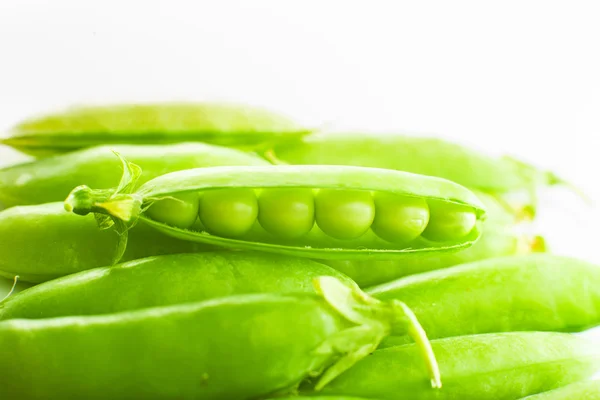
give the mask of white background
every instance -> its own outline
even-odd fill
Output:
[[[307,123],[342,130],[376,130],[440,135],[494,154],[509,153],[556,172],[584,190],[591,198],[600,199],[600,55],[600,11],[593,1],[470,1],[435,2],[367,1],[76,1],[5,1],[0,1],[0,131],[6,131],[23,117],[78,103],[166,100],[225,100],[248,102],[286,112]],[[554,250],[598,261],[598,212],[574,197],[552,191],[548,196],[551,207],[540,216]],[[13,151],[0,147],[0,165],[19,159]]]

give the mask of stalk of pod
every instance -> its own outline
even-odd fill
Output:
[[[272,148],[273,143],[295,139],[307,134],[312,130],[298,124],[287,117],[269,110],[245,105],[206,102],[204,103],[164,103],[129,105],[121,104],[72,108],[64,111],[34,118],[18,123],[0,143],[11,146],[25,153],[37,156],[46,156],[106,144],[166,144],[188,142],[199,142],[255,150]]]
[[[349,276],[361,287],[367,287],[387,282],[409,275],[445,268],[452,266],[484,259],[537,252],[542,252],[546,250],[543,238],[524,233],[529,230],[529,222],[519,221],[516,217],[497,201],[495,197],[476,191],[476,194],[486,207],[487,217],[484,223],[480,225],[481,237],[473,246],[463,251],[450,253],[442,253],[400,260],[391,259],[387,260],[331,260],[325,259],[319,261],[339,270]]]
[[[510,331],[545,331],[578,332],[600,324],[600,267],[581,260],[547,254],[538,254],[488,259],[412,276],[366,289],[367,293],[379,299],[401,299],[412,308],[431,338],[440,338],[464,335]],[[387,339],[384,346],[406,343],[405,338],[396,337]]]
[[[130,224],[140,218],[161,231],[178,238],[227,247],[283,253],[307,257],[336,258],[368,258],[402,256],[463,249],[470,246],[480,235],[475,223],[485,217],[484,207],[473,193],[450,181],[395,171],[369,168],[328,166],[220,167],[187,170],[164,175],[148,182],[136,190],[132,190],[139,167],[123,161],[126,173],[118,189],[110,192],[82,186],[73,190],[65,202],[65,209],[84,216],[92,212],[108,223],[115,222]],[[199,213],[201,226],[195,229]]]
[[[512,332],[508,333],[474,335],[432,340],[433,349],[438,359],[444,383],[443,390],[434,391],[419,380],[421,364],[415,345],[396,346],[375,351],[370,357],[365,358],[334,380],[321,391],[323,395],[357,396],[388,400],[437,400],[450,399],[473,400],[510,400],[550,390],[589,378],[600,368],[600,350],[584,338],[564,333],[526,332]],[[313,393],[310,385],[305,385],[302,391],[307,394]]]
[[[426,381],[426,370],[430,371],[433,386],[440,387],[438,369],[426,337],[410,310],[401,301],[380,302],[332,277],[320,277],[314,280],[317,294],[264,294],[233,296],[209,301],[98,316],[54,318],[37,320],[11,320],[0,322],[0,347],[7,350],[0,360],[1,396],[9,398],[32,399],[53,397],[70,398],[99,398],[125,399],[138,397],[197,399],[251,399],[274,392],[291,391],[307,376],[319,376],[317,388],[323,387],[375,349],[381,340],[391,333],[410,331],[416,339],[422,355],[427,358],[422,377]],[[46,360],[52,360],[52,368],[35,368]],[[223,360],[222,354],[237,354]],[[26,373],[35,369],[35,374]]]
[[[168,172],[200,167],[232,165],[269,165],[266,161],[255,155],[234,149],[200,143],[182,143],[180,144],[152,145],[121,145],[96,147],[50,157],[0,169],[0,203],[6,207],[59,201],[63,201],[74,187],[84,183],[98,188],[111,188],[118,184],[122,173],[122,165],[115,156],[116,152],[142,167],[143,171],[139,178],[138,185]]]

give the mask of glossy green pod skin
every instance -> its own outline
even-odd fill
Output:
[[[590,380],[571,384],[554,390],[522,398],[522,400],[600,400],[600,380]]]
[[[13,295],[0,303],[0,320],[15,318],[47,318],[74,315],[107,314],[144,308],[195,302],[234,295],[257,293],[314,293],[313,279],[320,276],[333,276],[350,286],[354,283],[342,274],[331,268],[308,259],[283,256],[265,253],[239,252],[204,252],[206,253],[164,255],[135,260],[114,266],[91,269],[40,284],[17,295]]]
[[[541,171],[531,166],[507,157],[495,158],[484,155],[473,149],[437,138],[396,135],[338,134],[321,134],[317,133],[289,143],[285,143],[275,147],[272,154],[278,159],[288,163],[296,164],[350,165],[393,169],[445,178],[470,188],[486,192],[498,194],[532,188],[538,185],[553,184],[558,182],[557,178],[549,172]]]
[[[36,117],[19,123],[0,142],[28,154],[39,156],[45,156],[107,144],[166,144],[186,142],[201,142],[223,146],[250,149],[270,148],[273,143],[298,138],[309,133],[310,129],[301,126],[287,117],[265,109],[243,105],[207,102],[200,103],[121,104],[72,108],[57,113]]]
[[[14,319],[0,322],[0,348],[4,349],[0,362],[0,397],[24,400],[53,398],[70,399],[130,399],[134,398],[215,400],[254,399],[275,392],[292,392],[306,376],[320,376],[320,382],[325,385],[374,349],[382,338],[391,333],[415,326],[399,302],[381,303],[345,286],[333,277],[320,277],[315,280],[316,294],[258,294],[233,296],[196,303],[147,309],[99,316],[67,317],[32,320]]]
[[[154,145],[128,145],[102,146],[50,157],[0,169],[0,206],[9,207],[17,205],[38,204],[64,200],[73,187],[83,184],[99,188],[110,188],[118,185],[122,172],[122,165],[115,156],[115,151],[143,168],[143,172],[138,183],[140,184],[158,176],[174,171],[211,166],[238,165],[267,165],[268,163],[259,157],[239,150],[199,143],[182,143],[180,144]]]
[[[83,215],[92,212],[128,223],[139,218],[160,231],[177,238],[231,248],[263,251],[314,258],[330,258],[335,259],[366,258],[370,259],[424,255],[430,253],[462,250],[472,245],[479,238],[479,229],[473,229],[468,235],[453,242],[434,242],[419,238],[408,246],[390,243],[376,237],[371,230],[357,240],[335,240],[316,228],[302,239],[286,240],[259,230],[250,232],[247,237],[230,238],[174,227],[148,218],[142,211],[155,201],[191,192],[201,193],[217,189],[251,189],[290,188],[331,189],[386,193],[457,205],[472,211],[478,220],[484,220],[485,210],[479,199],[466,188],[446,180],[384,169],[337,166],[272,166],[268,167],[219,167],[195,169],[167,174],[147,182],[133,193],[120,190],[110,193],[94,190],[84,186],[76,188],[65,201],[65,209]],[[125,179],[120,186],[126,188],[133,186]],[[132,167],[129,163],[130,174],[135,175]]]
[[[119,236],[113,229],[100,230],[93,216],[82,217],[65,212],[62,203],[48,203],[39,205],[13,207],[0,212],[0,276],[11,279],[17,274],[21,281],[38,283],[87,269],[113,264],[119,253]],[[164,235],[141,222],[129,231],[129,239],[122,260],[125,261],[155,255],[201,251],[208,247],[191,242],[180,241]]]
[[[518,233],[515,227],[521,222],[492,196],[476,191],[475,192],[487,209],[485,222],[480,226],[481,236],[475,244],[466,250],[458,252],[436,254],[399,260],[332,260],[326,259],[318,261],[328,265],[346,274],[362,287],[367,287],[391,281],[407,276],[490,258],[510,256],[545,251],[545,246],[541,237],[530,237],[522,233]]]
[[[413,309],[431,338],[440,338],[473,334],[513,331],[545,331],[578,332],[600,324],[600,267],[577,259],[547,254],[526,255],[489,259],[407,277],[367,289],[369,294],[380,299],[400,298]],[[386,346],[402,343],[402,338],[390,338]]]
[[[376,351],[333,381],[321,391],[322,395],[346,395],[370,397],[388,400],[439,400],[450,399],[473,400],[510,400],[556,388],[591,377],[600,366],[600,350],[584,338],[562,333],[524,332],[476,335],[433,340],[432,345],[439,362],[443,384],[442,389],[434,389],[428,386],[427,377],[422,374],[418,353],[413,345],[397,346]]]

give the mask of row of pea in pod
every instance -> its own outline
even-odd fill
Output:
[[[15,283],[0,304],[0,399],[204,399],[243,400],[284,398],[333,400],[456,399],[600,399],[599,381],[589,380],[600,366],[600,347],[577,333],[600,324],[600,268],[585,261],[550,254],[542,237],[522,228],[535,220],[539,188],[564,184],[557,176],[511,158],[493,158],[454,143],[430,137],[318,132],[268,110],[239,105],[203,103],[127,105],[77,108],[24,121],[9,132],[1,142],[32,156],[32,161],[0,169],[0,275]]]

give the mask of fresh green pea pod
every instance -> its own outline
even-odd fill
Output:
[[[140,168],[123,160],[125,175],[115,191],[94,190],[84,185],[74,189],[65,201],[65,210],[84,215],[94,212],[105,226],[115,221],[119,229],[140,219],[159,230],[177,238],[231,248],[263,251],[316,258],[386,258],[462,250],[472,245],[480,237],[476,223],[484,218],[485,210],[478,198],[466,188],[446,180],[384,169],[336,166],[219,167],[195,169],[167,174],[149,181],[134,191],[135,180]],[[374,232],[371,228],[380,214],[397,214],[395,226],[387,226],[383,234]],[[392,205],[381,208],[377,201],[380,195],[393,197]],[[198,212],[203,226],[202,230],[195,230],[189,224]],[[409,239],[392,242],[382,239],[399,233]],[[268,226],[285,225],[288,235],[283,235],[281,230],[268,232]],[[195,205],[181,196],[199,196],[201,200]],[[166,200],[173,202],[155,212],[153,207]],[[266,213],[272,222],[268,225],[260,218]],[[269,201],[261,201],[268,194]]]
[[[113,264],[116,258],[121,258],[122,250],[119,246],[123,239],[113,230],[100,230],[93,216],[81,217],[65,212],[61,202],[38,205],[13,207],[0,212],[0,276],[11,279],[17,275],[21,281],[37,283],[84,270]],[[126,250],[122,256],[123,261],[131,260],[154,255],[202,251],[209,247],[194,243],[174,239],[159,232],[140,221],[129,233],[129,239]]]
[[[521,190],[528,190],[537,185],[549,185],[561,182],[555,175],[507,157],[495,158],[484,155],[473,149],[437,138],[396,135],[336,134],[321,134],[317,133],[294,141],[276,146],[271,154],[280,160],[293,164],[349,165],[392,169],[445,178],[470,188],[490,193],[499,194]]]
[[[476,191],[477,195],[485,206],[487,211],[485,223],[480,225],[481,237],[472,247],[460,252],[444,253],[399,260],[395,259],[385,260],[318,260],[321,262],[341,271],[350,277],[362,287],[366,287],[384,283],[406,276],[449,267],[455,265],[491,258],[545,251],[545,245],[542,238],[525,234],[521,228],[529,222],[519,222],[516,217],[503,206],[492,196]]]
[[[303,127],[284,116],[265,109],[242,105],[205,102],[207,103],[187,103],[125,104],[78,107],[30,119],[19,123],[0,143],[10,146],[25,153],[37,156],[46,156],[106,144],[167,144],[185,142],[199,142],[246,149],[268,149],[276,142],[298,138],[309,133],[310,129]]]
[[[590,380],[571,384],[557,389],[525,397],[521,400],[600,400],[600,380]]]
[[[600,350],[584,338],[562,333],[526,332],[512,332],[508,333],[465,336],[435,340],[431,342],[439,363],[443,384],[442,389],[434,389],[423,383],[421,376],[422,363],[417,348],[412,345],[399,346],[378,350],[355,365],[321,390],[322,395],[349,395],[394,400],[442,400],[446,399],[477,400],[510,400],[556,388],[591,377],[600,366]]]
[[[367,289],[369,294],[380,299],[399,298],[412,308],[432,339],[473,334],[513,331],[550,331],[573,332],[581,331],[600,324],[600,267],[577,259],[547,254],[532,254],[483,260],[436,271],[411,276]],[[390,338],[386,345],[402,344],[402,338]]]
[[[50,157],[0,169],[0,203],[7,207],[18,205],[37,204],[64,200],[73,187],[84,184],[99,188],[111,188],[118,184],[122,173],[122,165],[116,158],[113,150],[144,168],[138,184],[169,172],[200,167],[230,165],[264,165],[269,164],[259,157],[239,150],[198,143],[182,143],[165,145],[130,145],[102,146]]]
[[[47,318],[74,315],[107,314],[145,308],[194,302],[240,294],[314,292],[312,280],[320,276],[333,276],[349,286],[355,285],[350,279],[333,269],[309,259],[283,256],[265,253],[239,252],[222,252],[179,254],[158,256],[135,260],[115,266],[95,268],[43,283],[0,302],[0,320],[15,318]]]
[[[288,389],[291,393],[306,376],[319,377],[318,387],[324,386],[374,350],[382,338],[391,333],[412,331],[426,361],[421,364],[421,383],[427,384],[429,370],[432,385],[440,386],[435,359],[425,335],[408,308],[398,301],[383,303],[332,277],[315,278],[316,294],[258,294],[233,296],[196,303],[147,309],[100,316],[66,317],[34,320],[14,319],[0,322],[0,347],[4,353],[0,360],[0,398],[17,398],[21,400],[48,398],[75,399],[130,399],[135,398],[217,400],[253,399]]]

